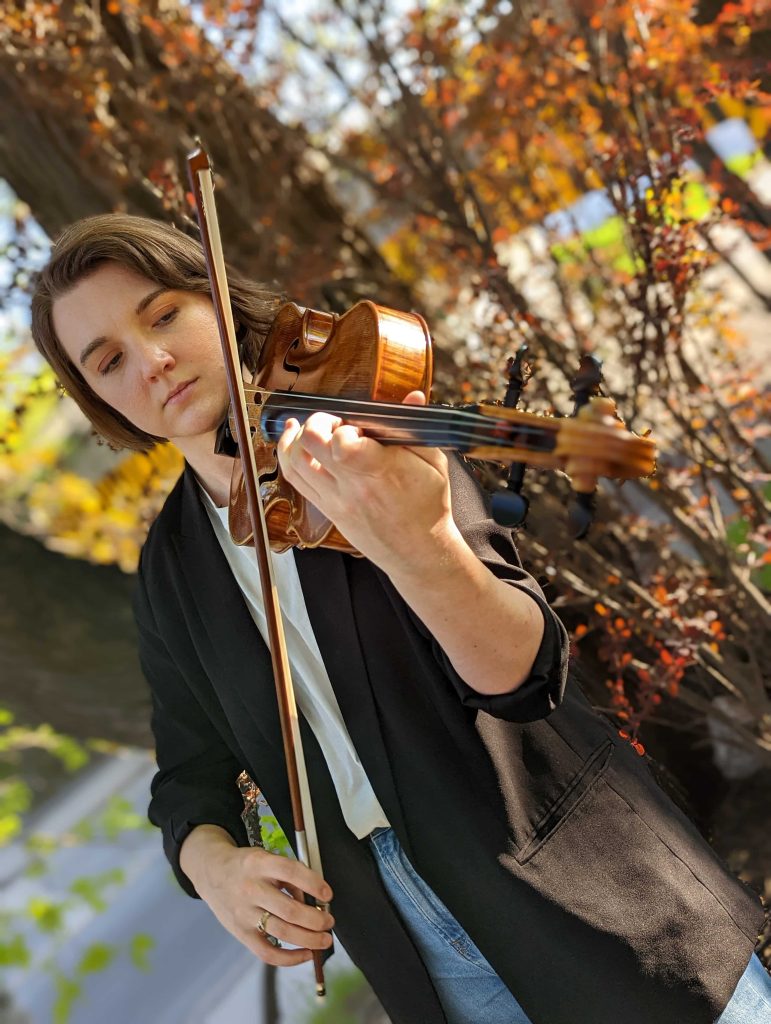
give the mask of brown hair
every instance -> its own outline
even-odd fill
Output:
[[[102,265],[112,261],[169,289],[211,293],[202,247],[199,242],[173,227],[151,219],[123,214],[104,214],[83,219],[68,227],[54,244],[48,263],[37,276],[32,301],[32,335],[37,348],[52,367],[65,390],[77,403],[97,432],[111,447],[145,451],[164,440],[140,430],[96,395],[67,355],[54,329],[52,313],[54,302]],[[283,298],[228,268],[228,282],[234,318],[239,326],[237,334],[243,362],[253,370],[263,340]]]

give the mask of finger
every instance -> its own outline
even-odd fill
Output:
[[[402,404],[413,405],[427,405],[427,398],[425,392],[418,390],[414,390],[407,394],[402,400]]]
[[[420,447],[411,447],[409,450],[429,464],[441,472],[443,472],[446,466],[446,458],[439,448],[425,447]],[[406,395],[401,404],[417,406],[424,406],[428,404],[426,395],[423,391],[415,390]]]
[[[354,465],[360,470],[363,462],[366,463],[368,457],[376,455],[378,446],[376,442],[362,436],[360,429],[352,425],[342,425],[334,431],[328,449],[333,464],[342,464]]]
[[[384,462],[383,446],[373,439],[361,436],[359,428],[349,424],[341,424],[328,439],[308,431],[302,438],[302,443],[308,453],[327,472],[327,476],[319,476],[327,484],[337,480],[341,467],[359,474],[375,475],[382,471]]]
[[[427,447],[410,447],[409,450],[435,468],[440,472],[445,472],[447,463],[446,457],[442,451],[438,448]],[[414,390],[406,395],[401,404],[417,406],[424,406],[428,404],[426,394],[419,390]]]
[[[315,930],[307,929],[283,920],[277,916],[273,915],[268,918],[265,928],[267,933],[283,942],[287,942],[305,949],[326,949],[332,945],[332,936],[325,930]],[[316,911],[317,916],[320,916],[320,912]],[[259,930],[255,929],[259,935]]]
[[[446,454],[442,449],[431,447],[409,447],[408,450],[430,465],[442,475],[446,475],[448,463]]]
[[[329,902],[333,897],[332,889],[322,876],[301,862],[301,861],[255,849],[255,863],[259,881],[269,880],[278,884],[279,889],[285,887],[294,887],[302,893],[307,893],[319,900]]]
[[[267,891],[261,890],[257,897],[259,902],[254,911],[261,913],[260,906],[272,915],[269,920],[278,919],[291,925],[317,933],[331,930],[334,926],[334,918],[328,910],[322,910],[305,902],[304,894],[297,889],[292,889],[299,894],[296,898],[273,887],[267,887]]]
[[[295,440],[301,429],[299,421],[290,417],[285,421],[284,428],[277,444],[277,452],[286,451],[294,440]]]
[[[325,485],[330,486],[333,482],[332,477],[325,473],[321,464],[302,446],[303,429],[295,419],[289,419],[277,446],[278,459],[282,474],[288,483],[297,490],[308,500],[317,505],[321,498],[319,488]]]
[[[302,430],[303,435],[309,436],[328,441],[336,429],[344,424],[342,419],[329,413],[315,412],[307,419],[303,425]]]
[[[282,967],[292,966],[309,961],[313,956],[312,950],[306,948],[290,949],[284,949],[274,946],[266,937],[256,931],[243,933],[240,937],[240,941],[256,956],[265,963],[273,966]]]

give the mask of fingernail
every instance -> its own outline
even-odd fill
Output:
[[[327,901],[331,899],[332,895],[331,889],[327,886],[323,886],[321,892],[322,898]]]

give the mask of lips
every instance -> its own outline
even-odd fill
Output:
[[[164,402],[164,407],[174,400],[184,392],[185,392],[188,387],[197,380],[197,378],[193,378],[178,384],[167,396]]]

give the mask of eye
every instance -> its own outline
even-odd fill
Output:
[[[154,322],[153,326],[164,326],[172,322],[176,317],[179,311],[178,307],[175,307],[165,313]]]
[[[100,375],[105,376],[115,370],[120,363],[122,357],[121,353],[117,353],[102,366],[99,369]]]

